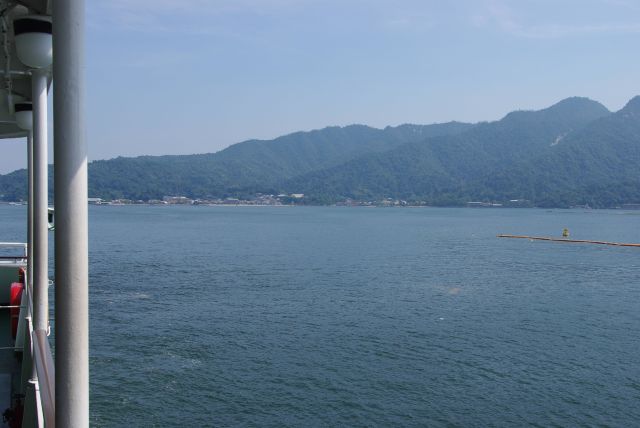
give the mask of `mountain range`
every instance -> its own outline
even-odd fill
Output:
[[[586,98],[568,98],[548,108],[537,111],[514,111],[498,121],[473,124],[456,122],[428,125],[404,125],[379,129],[361,125],[326,128],[309,132],[298,132],[271,140],[251,140],[236,144],[216,153],[198,155],[122,157],[91,162],[89,166],[89,196],[107,199],[157,199],[167,195],[182,195],[193,198],[251,197],[257,193],[304,193],[304,203],[317,204],[332,203],[346,199],[369,200],[393,198],[433,205],[461,205],[469,201],[503,202],[518,199],[534,206],[557,207],[588,204],[594,207],[608,207],[640,202],[640,96],[634,98],[620,111],[612,113],[600,103]],[[26,199],[26,171],[20,170],[0,177],[0,199],[11,200]]]

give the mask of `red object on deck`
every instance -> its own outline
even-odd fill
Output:
[[[10,306],[21,306],[21,300],[24,288],[24,284],[15,282],[11,284],[10,295]],[[20,308],[10,308],[11,326],[11,331],[13,339],[16,339],[19,320],[19,316]]]

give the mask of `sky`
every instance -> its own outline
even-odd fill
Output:
[[[512,110],[545,108],[569,96],[585,96],[603,103],[609,110],[617,110],[640,91],[640,1],[631,0],[328,0],[87,0],[86,77],[87,134],[90,160],[127,156],[202,153],[214,152],[246,139],[269,139],[295,131],[358,123],[378,127],[408,123],[426,124],[454,120],[473,122],[499,119]],[[0,174],[26,165],[25,139],[4,141],[0,164]]]

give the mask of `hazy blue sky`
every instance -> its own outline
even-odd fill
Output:
[[[87,54],[88,135],[91,159],[150,154],[209,153],[248,138],[271,138],[294,131],[357,123],[380,127],[405,123],[494,120],[515,109],[539,109],[573,95],[588,96],[616,111],[640,91],[640,1],[630,0],[339,0],[87,0],[88,29]],[[3,142],[0,173],[24,166],[24,141]]]

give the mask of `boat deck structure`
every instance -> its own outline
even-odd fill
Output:
[[[0,143],[2,139],[24,139],[27,170],[25,183],[27,206],[25,221],[27,235],[24,243],[0,242],[0,399],[1,427],[89,427],[88,304],[88,254],[87,161],[84,125],[84,0],[0,0]],[[53,99],[53,148],[54,200],[49,200],[48,158],[49,122],[47,107],[50,95]],[[51,279],[55,282],[55,343],[50,343],[49,290]],[[49,237],[55,241],[54,277],[49,279]],[[55,205],[55,230],[49,230],[49,205]],[[4,240],[2,227],[0,223],[0,241]],[[55,80],[55,94],[50,90]]]

